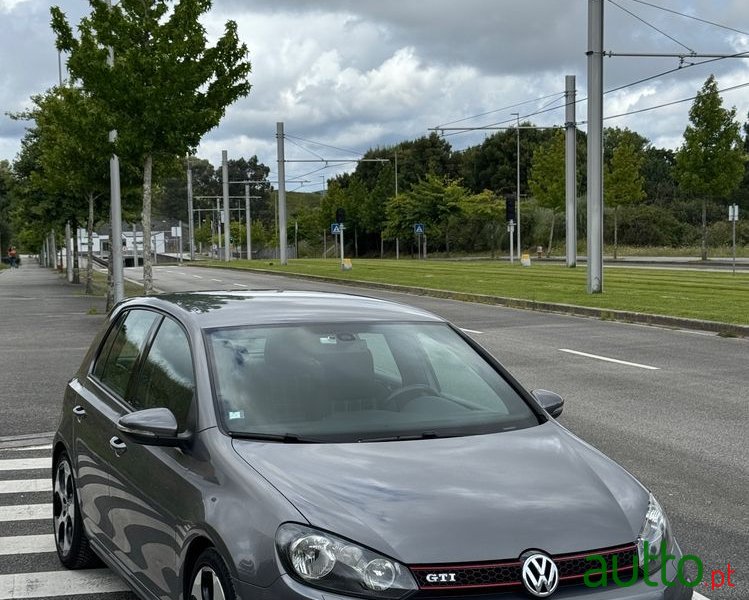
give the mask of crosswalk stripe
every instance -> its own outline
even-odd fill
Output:
[[[0,522],[37,520],[48,519],[52,518],[52,504],[33,504],[31,505],[22,505],[0,506]]]
[[[26,480],[0,480],[0,494],[23,493],[46,492],[52,490],[52,484],[51,479],[30,479]]]
[[[49,450],[53,449],[52,448],[52,444],[43,444],[45,445],[29,446],[25,446],[14,448],[8,448],[9,451],[17,452],[26,451]]]
[[[58,571],[0,575],[0,600],[14,600],[45,597],[81,595],[84,590],[86,594],[107,593],[129,591],[128,587],[123,580],[107,569],[96,569],[77,571]]]
[[[0,537],[0,555],[13,555],[52,552],[56,551],[54,538],[53,534],[45,534],[41,535],[32,535],[16,536]]]
[[[52,465],[52,457],[44,457],[42,458],[9,459],[0,460],[0,471],[32,470],[37,469],[51,469]]]

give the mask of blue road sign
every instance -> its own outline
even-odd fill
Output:
[[[425,225],[422,223],[416,223],[418,224],[414,224],[414,230],[415,234],[419,235],[423,235],[425,232]]]
[[[339,235],[341,232],[341,228],[342,228],[340,223],[332,223],[331,226],[331,234],[335,235]]]

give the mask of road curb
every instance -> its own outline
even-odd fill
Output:
[[[749,326],[688,318],[582,306],[538,301],[465,292],[418,287],[350,279],[340,279],[326,276],[277,271],[268,269],[211,265],[211,268],[219,268],[236,271],[244,271],[352,286],[406,293],[416,295],[502,306],[519,309],[565,314],[584,317],[673,328],[694,330],[710,332],[725,336],[749,337]]]

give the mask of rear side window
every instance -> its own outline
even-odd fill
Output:
[[[104,384],[119,396],[124,397],[127,390],[127,386],[140,353],[154,323],[160,316],[154,312],[143,310],[130,310],[126,316],[120,327],[111,331],[102,348],[109,350],[105,357],[103,352],[94,368],[94,374]],[[109,337],[114,336],[110,344]]]
[[[191,351],[186,333],[176,322],[169,318],[165,317],[151,345],[141,370],[136,389],[129,403],[137,410],[151,408],[164,407],[170,409],[176,417],[181,432],[186,429],[188,416],[194,393],[194,375]]]

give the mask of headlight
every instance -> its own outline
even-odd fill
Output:
[[[645,567],[645,562],[650,561],[646,572],[651,572],[660,567],[660,556],[662,551],[669,552],[671,544],[669,524],[663,509],[652,494],[650,494],[648,508],[641,531],[638,537],[637,544],[640,566]],[[645,556],[645,542],[647,542],[647,551],[649,556]]]
[[[418,588],[408,569],[399,563],[368,549],[331,534],[298,524],[286,523],[279,528],[276,537],[278,552],[289,574],[309,585],[327,590],[345,594],[393,600],[401,598]]]

